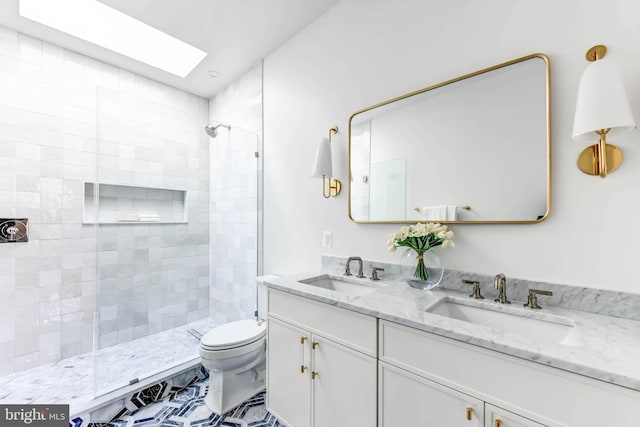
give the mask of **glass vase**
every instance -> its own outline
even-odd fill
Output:
[[[412,287],[424,290],[431,290],[440,284],[444,274],[444,270],[440,258],[431,250],[426,251],[420,259],[417,252],[412,249],[406,249],[401,256],[400,264],[402,265],[402,271],[407,277],[407,283]]]

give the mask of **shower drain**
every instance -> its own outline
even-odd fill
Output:
[[[203,334],[196,330],[191,328],[192,329],[188,329],[187,332],[199,340],[201,340]]]

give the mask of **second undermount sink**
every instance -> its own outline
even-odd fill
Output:
[[[574,322],[570,318],[551,314],[532,311],[515,306],[499,306],[495,304],[486,302],[477,302],[448,296],[427,310],[427,312],[488,327],[496,330],[515,334],[524,339],[532,339],[570,346],[581,346],[580,337]]]
[[[352,279],[326,274],[316,276],[301,280],[298,282],[321,288],[335,291],[353,295],[367,295],[377,290],[384,285],[364,282],[368,279]]]

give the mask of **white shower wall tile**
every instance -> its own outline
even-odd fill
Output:
[[[65,49],[0,27],[0,217],[28,217],[30,221],[30,241],[26,244],[0,244],[0,349],[0,372],[16,371],[63,357],[69,357],[92,349],[94,297],[99,309],[111,304],[123,313],[121,323],[99,323],[107,328],[99,342],[120,342],[162,329],[161,315],[167,314],[166,328],[208,315],[194,300],[202,282],[208,279],[208,164],[198,160],[208,157],[208,141],[201,127],[208,121],[208,101]],[[118,230],[82,224],[84,182],[96,182],[184,189],[189,194],[190,226],[181,228],[173,225],[123,226]],[[94,283],[96,267],[106,268],[105,283]],[[104,231],[107,241],[101,244],[96,266],[96,235],[100,241]],[[159,299],[156,307],[153,292],[170,292],[169,298]],[[176,281],[176,286],[164,288],[163,280]],[[165,256],[153,248],[170,249]],[[16,322],[17,309],[24,320]]]

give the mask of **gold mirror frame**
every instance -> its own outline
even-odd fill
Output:
[[[464,220],[448,221],[424,220],[420,222],[437,222],[445,224],[532,224],[539,223],[547,219],[551,211],[551,127],[550,104],[550,68],[549,59],[545,54],[537,53],[519,58],[474,72],[455,78],[402,95],[357,111],[350,116],[348,128],[348,160],[349,164],[348,195],[348,215],[350,220],[357,223],[386,224],[407,224],[421,221],[416,219],[396,220],[368,220],[354,219],[352,215],[352,122],[356,115],[429,91],[463,80],[535,58],[543,59],[545,66],[546,92],[546,159],[547,195],[546,199],[547,207],[545,214],[537,219],[529,220],[482,220],[474,221]],[[464,210],[473,209],[468,206],[461,206]]]

